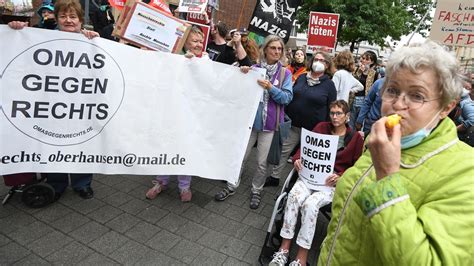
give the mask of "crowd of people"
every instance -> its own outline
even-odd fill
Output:
[[[203,50],[204,35],[200,28],[193,26],[180,53],[189,59],[208,60],[239,67],[243,74],[260,67],[266,70],[266,77],[257,81],[262,93],[242,165],[242,173],[252,150],[256,145],[256,168],[249,193],[249,208],[259,208],[265,186],[279,186],[288,157],[299,147],[302,128],[323,134],[339,136],[334,171],[327,176],[326,185],[337,189],[320,191],[308,188],[302,180],[298,180],[289,193],[281,235],[284,240],[269,265],[286,265],[298,215],[301,211],[301,227],[296,242],[299,247],[296,257],[289,265],[306,265],[308,252],[312,242],[319,208],[332,202],[332,217],[319,259],[319,265],[335,264],[339,265],[432,264],[458,265],[471,258],[472,232],[473,219],[472,176],[472,162],[462,163],[467,158],[472,158],[472,148],[459,141],[458,137],[472,146],[474,137],[474,106],[473,73],[462,78],[456,58],[437,43],[429,41],[419,45],[401,48],[394,52],[383,71],[376,71],[377,55],[370,50],[362,54],[357,64],[351,51],[341,52],[334,56],[322,51],[309,55],[303,49],[287,50],[281,37],[269,35],[260,47],[250,38],[247,29],[230,30],[224,22],[211,23],[211,39],[206,51]],[[91,39],[99,36],[98,32],[83,29],[84,11],[77,0],[57,0],[54,6],[48,2],[37,11],[41,18],[37,27],[52,30],[80,33]],[[92,174],[48,173],[45,181],[54,186],[57,201],[67,188],[70,178],[72,188],[85,200],[93,197]],[[270,165],[267,160],[274,136],[287,116],[291,121],[290,131],[281,144],[281,158],[277,165]],[[171,176],[160,176],[153,179],[151,188],[143,193],[151,201],[167,188]],[[192,201],[192,176],[177,176],[181,202]],[[230,183],[215,195],[215,200],[220,202],[235,194],[241,180],[235,184]],[[401,123],[392,128],[386,127],[387,115],[398,114],[401,118]],[[298,172],[303,167],[297,150],[291,161]],[[29,25],[25,22],[14,21],[7,24],[13,29],[20,30]]]

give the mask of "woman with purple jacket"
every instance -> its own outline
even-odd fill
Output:
[[[259,85],[263,88],[263,94],[257,112],[253,126],[252,131],[244,158],[244,162],[246,161],[254,144],[257,142],[257,169],[252,181],[252,185],[250,199],[250,208],[255,209],[259,208],[267,167],[267,158],[276,126],[277,118],[277,106],[280,106],[280,115],[278,118],[281,124],[284,120],[284,106],[288,104],[292,99],[292,77],[290,71],[286,69],[282,66],[281,60],[285,58],[285,47],[281,38],[274,35],[268,35],[260,49],[260,63],[253,66],[266,69],[266,79],[257,81]],[[234,194],[241,180],[234,184],[227,183],[227,187],[215,195],[215,200],[222,201]],[[247,73],[252,67],[243,66],[241,68],[242,72]]]

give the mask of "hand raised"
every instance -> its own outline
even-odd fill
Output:
[[[376,174],[378,180],[399,171],[400,167],[401,153],[401,146],[400,142],[401,138],[401,129],[399,124],[395,125],[392,130],[387,130],[385,124],[388,117],[383,117],[373,124],[372,127],[368,142],[368,147],[370,151]]]

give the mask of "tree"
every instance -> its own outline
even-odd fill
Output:
[[[386,37],[390,36],[395,40],[399,40],[402,35],[406,35],[415,30],[416,26],[421,22],[420,30],[424,30],[428,28],[431,21],[429,15],[424,21],[420,21],[425,13],[432,8],[432,0],[405,0],[399,1],[377,0],[305,0],[297,14],[297,18],[301,25],[300,31],[307,30],[309,14],[310,11],[316,11],[340,14],[338,34],[338,42],[343,45],[349,44],[352,52],[357,43],[364,41],[384,47]],[[421,35],[425,35],[424,31],[420,31]]]

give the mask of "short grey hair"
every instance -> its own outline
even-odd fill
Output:
[[[261,63],[263,59],[264,60],[266,61],[266,57],[265,50],[269,45],[271,43],[276,41],[280,43],[282,47],[282,51],[281,56],[279,59],[280,62],[283,63],[283,61],[282,59],[286,58],[285,44],[281,38],[275,35],[268,35],[265,39],[263,44],[261,45],[260,50],[260,61]]]
[[[419,73],[427,69],[433,70],[438,78],[437,82],[441,95],[441,105],[444,107],[448,105],[451,101],[459,97],[462,92],[462,77],[461,79],[459,64],[454,54],[435,42],[428,40],[423,43],[418,43],[400,48],[392,53],[387,63],[386,70],[386,80],[389,81],[392,75],[400,69],[406,69],[415,74]]]

